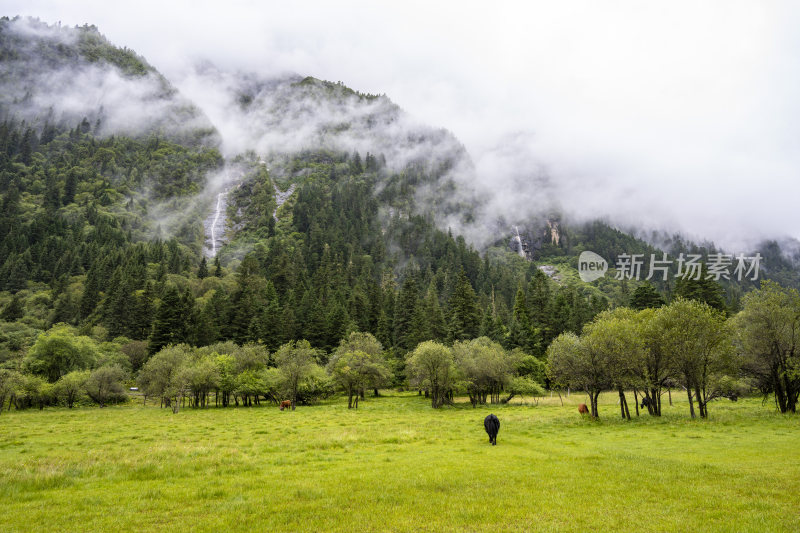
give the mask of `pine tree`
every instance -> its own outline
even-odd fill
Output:
[[[427,320],[425,305],[423,300],[418,300],[415,307],[410,327],[410,332],[408,336],[408,344],[412,346],[416,346],[420,343],[427,340],[431,340],[432,335],[430,325]]]
[[[477,337],[480,329],[481,315],[477,303],[477,298],[473,288],[468,279],[463,269],[460,270],[449,304],[451,320],[450,325],[451,339],[455,341],[462,340],[468,340]]]
[[[268,302],[259,316],[258,327],[259,325],[258,338],[271,350],[276,350],[284,341],[282,330],[283,313],[278,300],[277,295],[274,298],[268,296]]]
[[[538,337],[536,341],[542,348],[550,342],[553,338],[551,330],[552,301],[553,297],[551,289],[551,281],[541,269],[536,268],[527,288],[526,300],[531,329],[538,331]]]
[[[363,173],[363,169],[360,155],[357,151],[354,153],[353,160],[351,166],[351,171],[354,175],[358,175]]]
[[[0,317],[7,322],[13,322],[23,317],[25,313],[21,298],[17,293],[12,298],[11,302],[4,308]]]
[[[637,310],[640,310],[648,308],[659,308],[666,303],[660,293],[649,282],[645,282],[636,289],[633,293],[630,300],[630,307]]]
[[[99,276],[97,263],[94,263],[87,273],[86,279],[84,283],[84,289],[79,308],[80,312],[80,318],[85,319],[94,311],[100,299]]]
[[[62,202],[64,206],[65,206],[74,202],[74,198],[77,191],[77,182],[78,184],[77,174],[74,168],[69,171],[66,178],[63,197],[62,198]]]
[[[346,336],[349,323],[349,317],[343,305],[338,302],[332,302],[329,306],[326,314],[327,330],[327,336],[326,343],[323,347],[326,351],[330,351],[338,345],[340,340]]]
[[[60,191],[57,183],[53,175],[49,171],[46,175],[46,187],[44,195],[44,204],[45,208],[52,212],[58,209],[61,205]]]
[[[154,291],[152,282],[146,282],[144,289],[136,292],[135,298],[135,302],[131,310],[130,323],[131,321],[131,335],[133,339],[140,340],[146,340],[151,331],[154,311],[153,309]]]
[[[522,288],[523,287],[519,287],[515,297],[513,312],[510,329],[510,337],[509,342],[511,347],[520,347],[528,353],[532,353],[537,346],[534,337],[530,321],[526,295]]]
[[[9,269],[5,285],[5,289],[9,291],[13,294],[20,290],[24,290],[27,286],[27,281],[30,277],[30,271],[24,258],[23,255],[15,254],[7,259],[6,264],[9,265]]]
[[[300,336],[298,334],[299,326],[296,318],[295,309],[290,298],[284,305],[283,307],[281,319],[281,325],[279,331],[280,335],[279,336],[281,344],[295,340]]]
[[[424,308],[424,315],[429,334],[429,339],[423,340],[433,340],[443,342],[448,338],[448,329],[444,314],[440,306],[438,293],[433,280],[428,288],[423,304]]]
[[[303,324],[303,337],[307,340],[315,347],[321,348],[327,345],[328,339],[328,325],[325,310],[318,298],[308,294],[309,301],[305,315],[305,320]]]
[[[480,335],[487,337],[494,341],[505,345],[507,343],[503,333],[503,327],[497,313],[494,290],[492,290],[491,301],[485,310],[481,325]]]
[[[25,132],[22,139],[20,147],[20,161],[26,165],[30,165],[32,156],[35,133],[31,128],[27,128]]]
[[[110,284],[111,292],[104,305],[104,315],[109,334],[112,338],[122,336],[133,337],[135,333],[131,319],[131,312],[135,306],[135,302],[130,289],[130,283],[127,277],[122,272],[122,268],[117,268]]]
[[[152,354],[157,352],[162,348],[170,344],[177,344],[185,341],[185,330],[186,326],[183,315],[184,305],[181,300],[181,297],[175,285],[169,284],[166,288],[157,309],[153,322],[153,328],[149,344],[149,352]]]
[[[198,268],[197,275],[198,279],[205,279],[209,275],[206,258],[204,257],[203,257]]]
[[[406,351],[411,350],[415,347],[412,326],[414,314],[417,306],[418,292],[416,277],[413,273],[409,273],[405,279],[395,302],[394,311],[394,345],[399,348]]]
[[[678,277],[673,294],[673,298],[681,297],[687,299],[694,300],[706,303],[711,307],[720,311],[727,312],[724,297],[724,291],[720,284],[714,280],[708,278],[708,269],[704,262],[702,265],[700,278],[695,280],[689,277]]]

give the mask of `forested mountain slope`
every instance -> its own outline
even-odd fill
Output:
[[[600,222],[586,225],[560,224],[558,241],[543,239],[531,258],[522,258],[508,247],[509,234],[496,234],[496,246],[478,251],[456,231],[473,220],[477,204],[467,184],[472,170],[467,152],[450,133],[415,123],[385,96],[363,95],[337,83],[290,76],[271,81],[204,70],[200,79],[217,79],[216,89],[228,99],[226,118],[204,113],[134,52],[111,45],[93,27],[61,28],[33,21],[1,19],[0,24],[0,95],[0,366],[22,369],[25,355],[39,333],[61,322],[97,339],[109,353],[124,353],[130,371],[167,344],[260,343],[272,350],[289,340],[304,339],[329,352],[350,331],[372,332],[401,366],[404,354],[425,339],[449,342],[483,335],[541,357],[549,341],[563,331],[577,331],[601,309],[627,303],[639,284],[606,278],[588,285],[577,280],[574,254],[582,248],[611,253],[652,253],[656,248]],[[227,195],[227,243],[210,262],[203,258],[204,223],[214,199],[208,194],[222,174],[236,176]],[[556,219],[545,213],[527,229],[532,234]],[[554,265],[559,274],[551,279],[538,267],[543,263]],[[659,285],[666,297],[677,288]],[[728,293],[728,306],[738,296]]]

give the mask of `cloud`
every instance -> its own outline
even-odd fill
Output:
[[[180,94],[160,75],[152,71],[134,75],[122,72],[118,67],[104,61],[90,62],[74,53],[80,46],[80,32],[74,28],[50,26],[34,20],[24,18],[9,22],[4,31],[4,38],[15,43],[9,47],[16,53],[0,63],[0,74],[4,80],[0,103],[10,109],[20,119],[57,121],[73,128],[84,116],[100,127],[94,132],[99,135],[120,134],[136,135],[157,132],[193,138],[200,129],[208,136],[213,127],[206,117],[188,100]]]
[[[115,43],[136,49],[171,79],[191,81],[185,74],[202,58],[231,71],[244,70],[266,77],[292,72],[338,81],[364,92],[386,94],[419,121],[448,129],[464,142],[476,165],[476,188],[494,191],[493,202],[507,219],[538,213],[544,200],[556,197],[562,209],[577,216],[606,216],[623,224],[680,230],[734,247],[770,234],[800,236],[800,222],[795,205],[800,193],[800,152],[796,148],[800,89],[798,7],[787,2],[754,3],[748,2],[532,2],[522,6],[509,4],[412,2],[390,7],[360,2],[309,2],[302,7],[278,2],[146,2],[112,5],[105,2],[6,1],[6,10],[70,24],[94,23]],[[549,178],[550,189],[542,187],[542,176]]]

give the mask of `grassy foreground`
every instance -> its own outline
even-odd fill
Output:
[[[358,411],[348,411],[342,400],[289,412],[267,407],[171,411],[137,404],[109,408],[53,409],[0,414],[0,530],[5,531],[357,531],[527,531],[550,530],[709,531],[797,531],[800,527],[800,416],[779,416],[757,399],[712,404],[708,421],[690,421],[685,403],[677,403],[659,420],[644,416],[630,422],[620,421],[614,395],[602,399],[600,423],[580,418],[574,405],[585,400],[575,394],[561,406],[558,398],[543,400],[538,406],[518,404],[473,409],[467,405],[435,411],[414,394],[393,394],[361,403]],[[502,420],[497,447],[490,446],[481,422],[491,410]]]

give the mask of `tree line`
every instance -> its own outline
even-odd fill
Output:
[[[679,298],[668,305],[636,311],[628,308],[619,308],[601,313],[578,334],[570,333],[560,334],[547,349],[548,376],[553,385],[583,390],[589,397],[592,417],[599,417],[598,398],[602,391],[613,390],[619,392],[621,417],[631,419],[625,391],[633,391],[637,416],[640,397],[651,415],[660,416],[662,411],[662,397],[673,388],[685,390],[691,417],[707,417],[710,402],[720,398],[735,400],[741,395],[755,389],[772,396],[780,413],[795,412],[800,391],[800,357],[797,334],[800,329],[800,297],[796,289],[786,289],[774,282],[765,281],[760,288],[744,295],[742,310],[731,318],[702,301]]]
[[[23,372],[0,370],[0,412],[4,407],[20,409],[58,405],[69,407],[90,401],[101,406],[126,400],[125,385],[135,383],[145,403],[150,399],[177,412],[180,406],[203,408],[212,405],[220,407],[257,405],[264,401],[276,404],[289,399],[293,410],[297,404],[310,404],[329,397],[338,391],[348,396],[348,408],[355,408],[369,390],[377,397],[381,388],[409,384],[429,396],[435,408],[452,401],[455,389],[468,391],[473,406],[510,400],[516,394],[543,394],[544,363],[518,349],[509,351],[485,337],[456,343],[451,347],[432,341],[425,341],[408,354],[405,375],[400,375],[378,340],[370,333],[352,332],[330,353],[314,348],[305,340],[287,342],[272,353],[261,344],[238,345],[230,341],[197,348],[186,344],[168,345],[146,360],[137,373],[132,371],[135,360],[145,348],[139,345],[139,351],[112,343],[100,344],[63,324],[40,336],[25,359]]]
[[[467,395],[472,405],[505,403],[517,395],[541,396],[546,387],[582,390],[589,396],[592,417],[599,417],[598,398],[602,391],[613,390],[619,393],[621,417],[631,419],[626,395],[632,390],[637,416],[640,400],[652,416],[661,416],[663,396],[678,388],[685,391],[691,416],[707,417],[710,402],[720,398],[734,399],[755,389],[772,396],[780,412],[795,412],[800,391],[800,361],[796,336],[800,323],[800,294],[765,280],[760,288],[745,295],[742,311],[730,319],[704,302],[679,298],[668,305],[636,311],[625,307],[603,312],[583,327],[581,334],[562,333],[548,346],[546,362],[518,347],[510,350],[486,337],[458,340],[450,344],[429,340],[420,342],[399,364],[372,334],[352,331],[331,353],[313,347],[307,340],[287,342],[272,353],[262,344],[238,345],[229,341],[196,348],[186,344],[166,345],[149,358],[143,341],[99,343],[64,324],[40,335],[24,360],[24,372],[0,370],[0,407],[20,409],[60,404],[69,407],[86,398],[101,406],[126,399],[123,382],[137,383],[142,395],[176,411],[182,404],[193,407],[255,405],[262,401],[312,404],[339,391],[348,397],[348,408],[356,408],[369,389],[377,396],[380,388],[391,386],[414,388],[428,396],[434,409],[453,403],[456,395]]]

